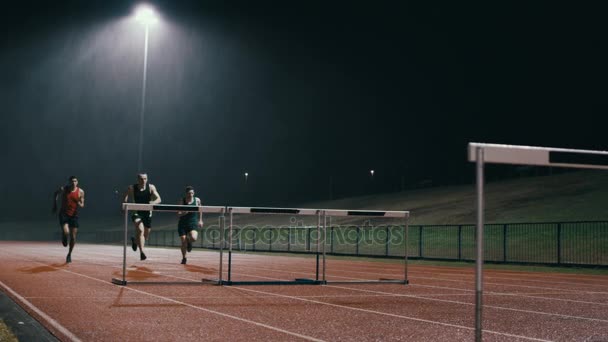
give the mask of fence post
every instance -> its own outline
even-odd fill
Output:
[[[462,225],[458,225],[458,259],[459,261],[462,260]]]
[[[273,241],[274,229],[270,229],[269,232],[270,232],[269,236],[269,240],[268,245],[269,243],[269,249],[267,250],[272,251],[272,245]]]
[[[503,262],[507,262],[507,224],[503,224]]]
[[[386,234],[385,249],[385,255],[388,256],[389,254],[389,240],[390,242],[389,236],[390,232],[389,227],[387,224],[386,230]]]
[[[558,223],[557,226],[557,264],[560,265],[561,265],[562,261],[562,257],[561,238],[561,223]]]
[[[356,228],[357,235],[356,233],[356,253],[355,253],[358,257],[359,253],[359,249],[360,233],[360,228],[358,225]]]
[[[423,258],[423,226],[419,226],[419,258]]]
[[[311,229],[307,228],[303,228],[305,229],[306,241],[306,251],[309,252],[310,250],[311,231]]]
[[[240,229],[235,229],[237,238],[237,247],[240,252],[241,249],[241,233]]]
[[[331,253],[334,253],[334,237],[335,239],[334,232],[334,227],[330,227],[330,239],[331,237],[330,249]]]

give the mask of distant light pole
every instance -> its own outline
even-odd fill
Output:
[[[140,118],[140,125],[138,155],[138,162],[137,166],[138,172],[143,172],[142,158],[143,152],[143,142],[144,120],[146,96],[147,63],[149,32],[149,26],[153,24],[157,21],[157,18],[153,8],[147,5],[141,5],[137,7],[135,14],[135,19],[143,24],[145,29],[144,50],[143,75]]]
[[[370,170],[370,182],[369,189],[370,187],[370,192],[373,193],[375,192],[374,175],[375,171],[373,170],[374,169]]]
[[[242,186],[242,197],[243,203],[249,201],[249,191],[248,178],[249,174],[248,172],[244,172],[244,183]]]

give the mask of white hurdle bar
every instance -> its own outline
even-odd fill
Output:
[[[214,213],[219,214],[223,217],[227,207],[221,206],[198,206],[176,205],[155,204],[123,203],[122,206],[124,213],[124,234],[123,257],[123,262],[122,279],[112,278],[112,283],[119,285],[127,285],[126,276],[126,255],[128,234],[129,218],[129,211],[151,211],[172,212],[176,212],[180,211],[187,212]],[[222,245],[220,248],[220,262],[218,283],[221,283],[222,269]]]

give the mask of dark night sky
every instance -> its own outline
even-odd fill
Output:
[[[541,2],[463,4],[459,2],[432,3],[389,1],[367,2],[292,2],[157,1],[153,3],[163,19],[150,30],[143,164],[152,184],[156,184],[166,204],[174,202],[185,185],[194,184],[206,205],[293,205],[303,201],[328,198],[328,177],[332,176],[335,197],[399,190],[403,175],[408,188],[429,179],[434,185],[472,183],[474,170],[466,161],[466,144],[470,141],[608,150],[602,119],[606,111],[607,52],[605,34],[608,29],[600,4]],[[108,1],[92,5],[88,0],[37,5],[33,3],[3,8],[0,47],[1,183],[3,219],[50,211],[52,191],[73,173],[87,192],[89,213],[116,212],[114,189],[124,190],[136,177],[143,57],[143,29],[130,18],[135,2]],[[376,170],[374,184],[370,184],[369,169]],[[245,171],[251,173],[247,186],[242,178]]]

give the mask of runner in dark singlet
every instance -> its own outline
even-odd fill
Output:
[[[197,240],[198,234],[196,228],[203,228],[203,222],[202,213],[198,212],[178,212],[179,219],[178,226],[178,234],[181,240],[181,250],[183,258],[182,259],[181,264],[187,264],[186,252],[191,252],[192,248],[192,243]],[[201,201],[199,198],[194,196],[195,192],[192,186],[187,186],[185,190],[185,197],[180,200],[179,205],[201,206]]]
[[[71,176],[67,185],[61,187],[54,192],[52,213],[57,213],[57,199],[61,193],[61,208],[59,212],[59,221],[62,231],[62,243],[64,247],[68,246],[68,236],[70,237],[69,242],[69,251],[66,257],[66,263],[71,263],[71,254],[74,247],[79,225],[78,222],[78,207],[84,207],[84,190],[78,187],[78,180],[75,176]]]
[[[132,198],[134,203],[155,204],[161,203],[161,197],[153,184],[148,184],[147,173],[140,173],[137,177],[138,183],[129,186],[123,200],[124,203],[128,202],[130,197]],[[144,252],[145,240],[148,239],[151,229],[151,211],[137,211],[133,213],[131,218],[135,227],[135,236],[131,236],[132,248],[136,252],[138,245],[140,250],[140,260],[146,260],[146,256]]]

